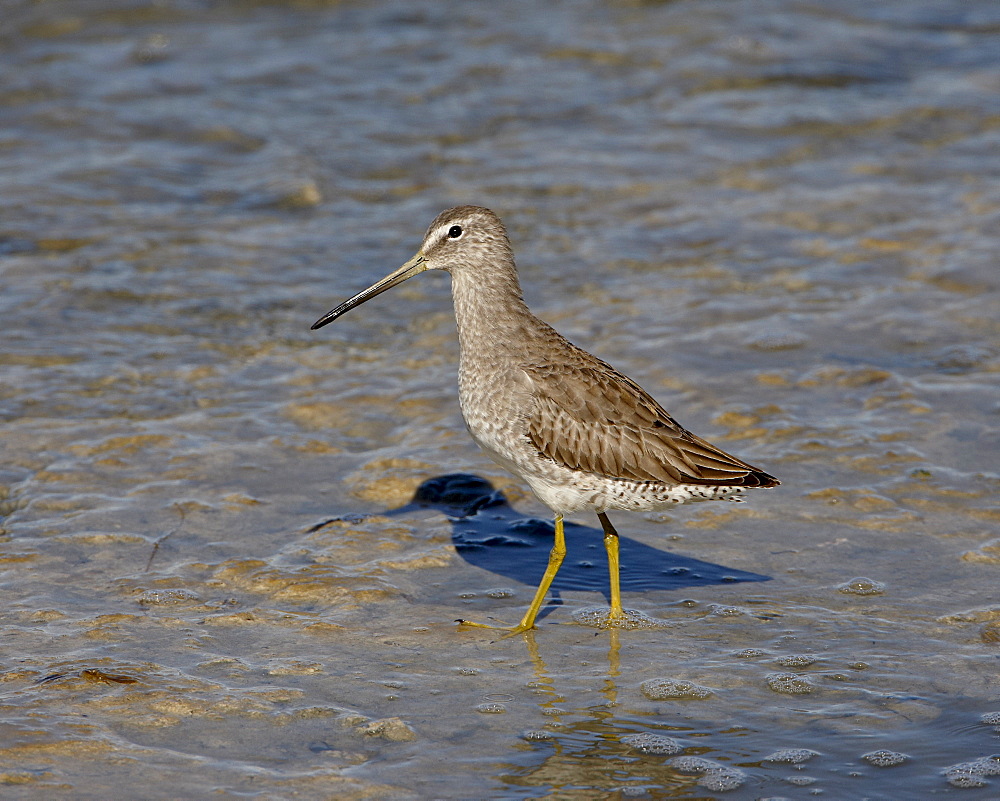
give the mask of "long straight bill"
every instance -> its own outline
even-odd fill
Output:
[[[323,316],[311,326],[311,330],[315,330],[331,322],[351,309],[418,274],[426,269],[422,253],[418,253],[398,269],[375,284],[346,301]]]

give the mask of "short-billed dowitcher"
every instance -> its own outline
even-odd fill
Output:
[[[416,255],[391,274],[322,316],[311,329],[326,325],[354,307],[424,271],[434,269],[450,272],[460,348],[459,385],[460,408],[473,438],[482,449],[507,470],[525,479],[537,497],[555,514],[555,540],[545,572],[527,612],[510,633],[530,630],[566,553],[563,516],[585,509],[594,511],[602,525],[610,573],[610,609],[607,625],[626,624],[619,584],[618,535],[608,517],[607,510],[654,510],[689,501],[738,499],[747,489],[772,487],[780,483],[773,476],[726,453],[683,428],[642,388],[606,363],[574,345],[532,314],[523,300],[511,246],[502,221],[486,207],[462,206],[442,212],[431,224]]]

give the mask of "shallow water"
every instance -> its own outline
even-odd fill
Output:
[[[0,35],[0,260],[4,340],[0,355],[2,617],[0,771],[4,797],[701,798],[997,798],[1000,782],[1000,600],[998,269],[1000,101],[995,2],[525,3],[288,2],[8,2]],[[529,303],[563,333],[640,381],[687,426],[782,479],[744,504],[691,504],[669,514],[621,515],[624,599],[649,625],[610,633],[590,624],[605,599],[607,573],[595,520],[581,515],[568,528],[570,555],[535,635],[492,642],[490,632],[455,628],[454,619],[517,621],[529,600],[550,546],[549,512],[476,449],[462,425],[455,393],[456,344],[446,276],[428,274],[315,333],[314,319],[410,257],[434,213],[464,201],[490,205],[508,222]]]

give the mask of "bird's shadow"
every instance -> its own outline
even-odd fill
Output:
[[[514,510],[503,494],[478,475],[455,473],[429,479],[421,484],[410,503],[385,513],[391,516],[409,513],[417,509],[434,508],[448,516],[452,524],[452,540],[457,553],[470,564],[529,585],[536,585],[545,570],[554,535],[553,521],[527,517]],[[726,567],[660,550],[621,535],[620,540],[620,573],[622,590],[628,592],[680,589],[711,584],[768,581],[768,576]],[[567,556],[552,585],[552,591],[600,591],[608,598],[609,574],[601,529],[565,522]]]

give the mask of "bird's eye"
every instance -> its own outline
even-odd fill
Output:
[[[463,232],[462,227],[458,225],[454,225],[449,229],[448,234],[448,238],[456,239],[462,236]]]

